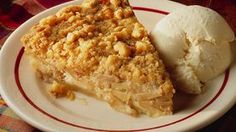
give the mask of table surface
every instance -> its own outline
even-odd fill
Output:
[[[20,25],[25,21],[31,17],[42,11],[48,8],[64,2],[69,1],[70,0],[59,0],[55,1],[49,0],[1,0],[0,9],[0,48],[9,35]],[[187,5],[200,5],[211,8],[221,14],[227,21],[236,33],[236,0],[174,0]],[[13,112],[5,103],[0,95],[0,131],[28,132],[39,131],[23,121],[16,115]],[[198,132],[206,132],[210,131],[219,132],[223,132],[227,131],[231,132],[236,131],[236,124],[235,126],[236,118],[236,105],[228,111],[225,115],[213,123],[202,129]]]

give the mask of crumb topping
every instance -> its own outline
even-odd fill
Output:
[[[159,83],[163,82],[165,78],[162,77],[164,70],[161,62],[158,61],[158,55],[148,37],[147,32],[141,24],[137,20],[131,8],[126,1],[114,0],[101,4],[96,0],[85,0],[82,5],[70,6],[62,9],[55,15],[49,16],[43,19],[36,25],[22,39],[27,53],[32,54],[41,60],[43,60],[52,65],[61,65],[59,70],[68,69],[75,69],[79,76],[84,76],[89,75],[94,72],[102,72],[105,74],[114,74],[121,79],[125,80],[127,78],[136,80],[140,80],[143,82],[160,80]],[[159,74],[155,72],[155,71],[162,72]],[[122,9],[119,5],[123,5]]]

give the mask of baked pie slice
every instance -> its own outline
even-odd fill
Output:
[[[33,66],[43,79],[53,83],[53,89],[50,91],[57,97],[71,95],[70,89],[75,87],[81,92],[105,101],[109,103],[111,107],[118,111],[135,116],[142,114],[153,116],[167,115],[172,113],[172,108],[173,104],[172,99],[174,93],[174,89],[162,62],[159,57],[157,52],[150,40],[147,32],[142,24],[136,18],[127,0],[84,0],[82,4],[70,6],[62,9],[55,14],[46,18],[42,19],[39,23],[32,27],[30,31],[22,37],[22,41],[25,48],[25,51]]]

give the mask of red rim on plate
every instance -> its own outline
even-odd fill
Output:
[[[230,70],[228,69],[226,70],[223,82],[219,90],[213,98],[207,103],[202,107],[196,111],[187,116],[172,122],[165,124],[148,128],[139,129],[129,130],[108,130],[92,128],[83,126],[69,122],[54,116],[48,113],[44,110],[35,104],[26,94],[20,82],[19,73],[19,69],[20,63],[22,56],[24,53],[24,48],[21,48],[16,59],[14,73],[15,75],[15,79],[18,89],[27,102],[33,107],[40,112],[45,115],[55,120],[67,125],[74,127],[81,128],[86,130],[105,131],[140,131],[155,130],[159,128],[167,127],[168,126],[181,122],[190,118],[197,114],[206,108],[211,104],[217,99],[224,89],[228,81]],[[148,8],[142,7],[133,7],[134,10],[138,10],[152,12],[161,14],[166,15],[169,13],[167,12],[155,9]]]

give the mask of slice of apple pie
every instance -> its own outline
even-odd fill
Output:
[[[54,82],[62,85],[55,85],[60,89],[55,88],[51,91],[56,96],[62,96],[70,94],[66,89],[61,87],[76,87],[79,91],[108,102],[112,108],[121,112],[136,116],[142,113],[151,116],[167,115],[172,113],[172,108],[173,104],[172,99],[174,92],[172,84],[162,62],[158,56],[158,53],[150,41],[148,34],[143,25],[139,23],[132,10],[127,0],[84,0],[83,4],[70,6],[62,9],[54,15],[48,17],[41,20],[37,25],[33,26],[29,32],[21,38],[25,49],[25,51],[34,67],[40,74],[43,79]]]

